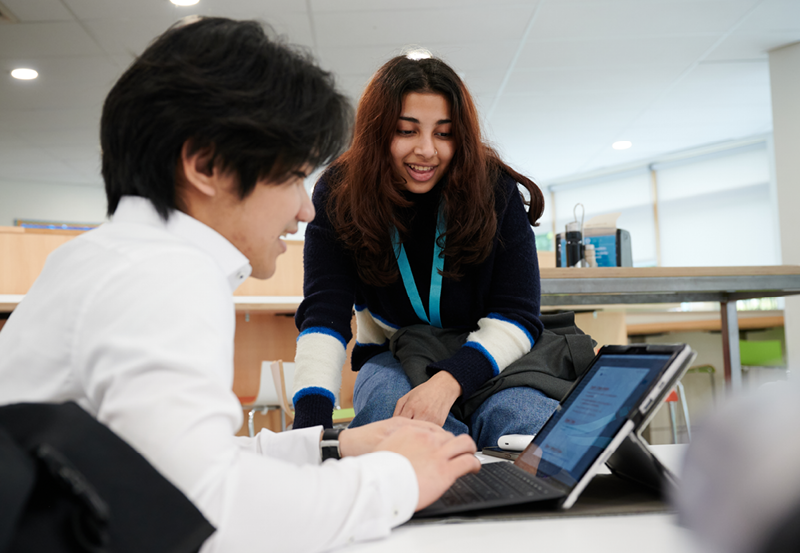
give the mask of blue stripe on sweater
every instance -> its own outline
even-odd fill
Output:
[[[327,335],[337,339],[342,345],[345,349],[347,346],[347,344],[341,335],[337,332],[329,328],[325,327],[309,327],[300,333],[297,339],[298,341],[302,336],[315,333]]]
[[[498,320],[511,324],[523,331],[531,343],[531,348],[535,342],[530,333],[525,327],[518,322],[514,320],[508,318],[498,313],[489,313],[486,318]]]
[[[330,391],[324,388],[320,387],[313,386],[304,388],[295,393],[293,400],[293,404],[297,404],[299,400],[306,396],[313,395],[319,395],[324,397],[330,400],[333,405],[335,402],[335,398],[334,394]]]
[[[500,371],[497,363],[493,356],[482,345],[477,342],[472,341],[468,341],[463,345],[475,349],[484,355],[490,362],[492,366],[493,375],[496,376],[498,375]]]
[[[379,321],[388,327],[396,330],[400,328],[398,325],[392,323],[380,316],[374,313],[370,312],[371,316],[375,319]]]
[[[388,321],[382,317],[370,311],[370,315],[375,319],[379,321],[385,325],[391,328],[396,330],[400,328],[399,326],[392,323]],[[368,306],[364,305],[355,305],[354,307],[357,312],[362,312],[368,309]]]
[[[385,340],[381,343],[363,343],[356,341],[355,344],[356,347],[367,347],[384,346],[388,344],[390,340]]]

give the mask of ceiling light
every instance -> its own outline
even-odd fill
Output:
[[[430,51],[423,49],[415,49],[408,51],[405,55],[408,59],[415,60],[428,59],[433,57]]]
[[[179,6],[191,6],[196,4],[200,1],[198,0],[170,0],[174,5]]]
[[[38,72],[32,69],[28,68],[18,68],[11,71],[12,77],[22,80],[30,80],[38,78]]]
[[[616,150],[623,150],[628,149],[632,146],[632,142],[628,141],[617,141],[612,144],[612,148]]]

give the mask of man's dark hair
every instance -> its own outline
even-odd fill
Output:
[[[236,21],[220,18],[203,18],[188,24],[176,24],[155,40],[118,80],[105,100],[101,122],[102,174],[105,182],[109,215],[114,213],[123,194],[148,197],[164,220],[176,205],[176,169],[184,142],[189,141],[190,154],[207,147],[214,149],[210,165],[237,175],[240,198],[245,198],[261,178],[280,183],[307,163],[314,167],[332,161],[348,144],[353,111],[346,98],[335,89],[332,75],[316,66],[308,53],[269,36],[262,24],[254,21]]]

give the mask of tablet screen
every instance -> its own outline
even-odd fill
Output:
[[[594,363],[587,374],[537,435],[532,444],[520,455],[515,464],[540,478],[553,479],[569,489],[574,486],[608,445],[672,358],[670,354],[603,354]]]

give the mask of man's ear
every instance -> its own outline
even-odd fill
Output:
[[[211,197],[217,195],[217,181],[212,161],[214,150],[213,146],[207,146],[199,149],[190,154],[190,141],[187,140],[182,146],[180,162],[184,179],[185,179],[185,185],[206,196]]]

